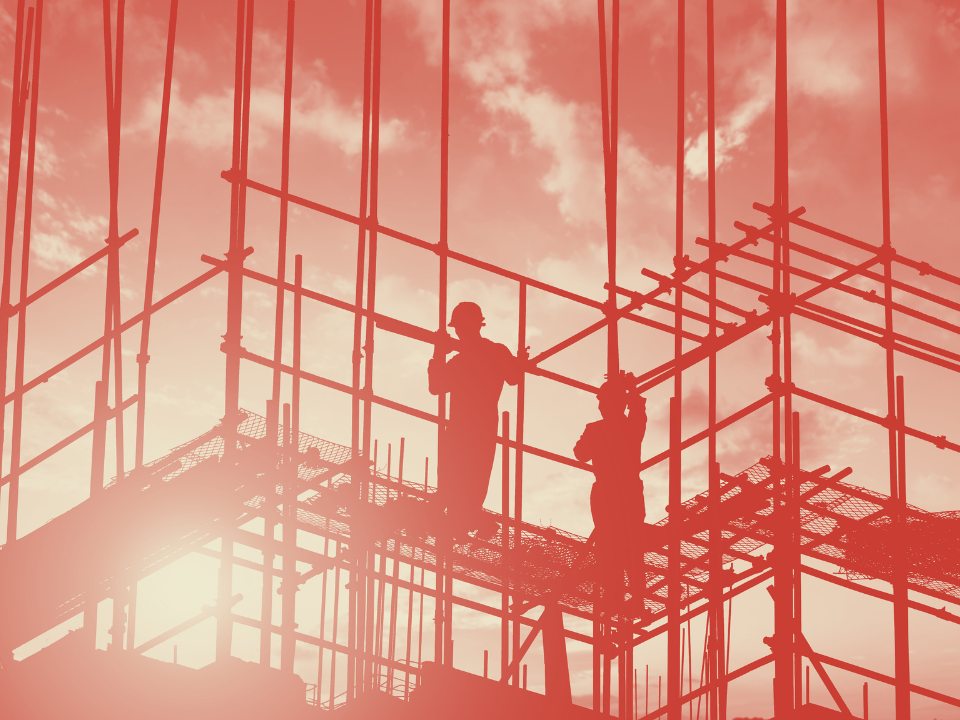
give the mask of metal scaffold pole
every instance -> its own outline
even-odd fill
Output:
[[[439,261],[438,296],[438,334],[447,326],[448,306],[448,261],[449,253],[448,230],[449,182],[449,115],[450,93],[450,0],[443,0],[442,10],[441,61],[440,171],[439,230],[439,239],[436,249]],[[453,642],[452,637],[452,580],[447,573],[447,565],[452,547],[452,541],[446,528],[441,528],[437,537],[435,579],[437,593],[435,597],[434,650],[434,662],[452,667]],[[438,492],[442,495],[445,491],[441,477],[441,470],[449,460],[444,456],[443,441],[447,412],[447,396],[441,392],[438,397],[437,422],[438,426],[437,463]],[[439,346],[435,352],[445,353],[446,349]]]
[[[667,702],[669,709],[669,720],[680,720],[682,709],[680,698],[682,694],[681,601],[681,530],[682,468],[681,437],[683,394],[683,374],[678,372],[674,376],[674,386],[669,408],[669,462],[668,515],[671,532],[668,560],[670,572],[668,588],[668,647]],[[685,0],[678,0],[677,27],[677,103],[676,154],[675,239],[674,268],[676,277],[683,269],[684,185],[685,164],[684,160],[685,142],[685,87],[686,11]],[[674,364],[679,363],[683,352],[683,287],[678,283],[674,298]]]

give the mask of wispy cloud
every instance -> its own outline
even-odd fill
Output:
[[[295,135],[312,137],[336,147],[349,156],[360,153],[362,138],[362,106],[359,100],[345,102],[326,80],[323,63],[315,62],[305,66],[295,64],[294,73],[296,93],[291,102],[291,128]],[[206,150],[222,150],[230,147],[233,139],[234,109],[233,87],[187,96],[178,80],[174,79],[171,90],[169,138]],[[254,84],[250,100],[251,126],[250,144],[256,149],[276,141],[283,124],[283,85],[275,82],[271,84]],[[124,129],[128,132],[152,135],[157,132],[161,108],[161,87],[158,82],[155,91],[146,96],[133,123]],[[405,137],[408,123],[398,118],[382,118],[380,125],[380,150],[396,148]],[[274,37],[266,32],[258,32],[255,53],[261,60],[282,57],[282,48]]]
[[[31,239],[31,255],[41,268],[57,271],[65,269],[77,264],[89,254],[89,248],[106,237],[108,230],[108,219],[101,215],[88,213],[78,206],[68,201],[58,200],[45,191],[37,189],[36,200],[39,209]],[[94,272],[93,267],[86,272]]]

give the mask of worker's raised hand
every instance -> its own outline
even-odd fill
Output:
[[[434,350],[434,358],[445,358],[445,355],[455,351],[455,340],[444,330],[439,330],[435,333]]]
[[[639,393],[636,389],[633,389],[628,392],[628,407],[632,410],[645,411],[646,403],[646,398]]]

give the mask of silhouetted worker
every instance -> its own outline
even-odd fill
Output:
[[[444,356],[453,350],[438,343],[428,369],[430,394],[450,393],[449,419],[441,437],[438,470],[438,499],[452,522],[455,535],[462,537],[469,531],[476,530],[484,536],[492,535],[496,528],[483,528],[482,509],[495,456],[498,432],[498,402],[505,382],[516,386],[522,374],[519,362],[504,345],[493,342],[481,336],[481,329],[485,324],[480,307],[474,302],[463,302],[454,307],[449,325],[455,329],[459,341],[458,354],[447,361]]]
[[[625,375],[609,379],[599,388],[598,403],[602,419],[587,425],[574,449],[575,456],[579,461],[592,463],[595,481],[591,491],[590,503],[594,526],[595,551],[600,581],[608,608],[614,609],[625,600],[624,573],[629,577],[630,608],[642,613],[645,581],[641,537],[645,513],[642,481],[639,476],[641,460],[641,444],[646,428],[646,400],[635,391]]]

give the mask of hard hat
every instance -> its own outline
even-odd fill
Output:
[[[455,327],[464,322],[468,323],[479,322],[482,327],[484,319],[480,306],[473,302],[466,301],[460,303],[453,309],[449,326]]]
[[[612,400],[626,400],[628,390],[628,386],[626,378],[622,371],[619,375],[607,379],[598,389],[598,398],[608,398]]]

